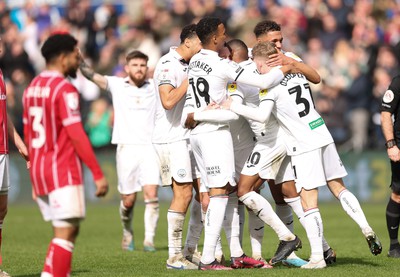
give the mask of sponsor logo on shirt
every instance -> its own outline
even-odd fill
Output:
[[[268,90],[267,89],[263,89],[259,91],[259,96],[262,97],[266,96],[268,92]]]
[[[218,166],[212,166],[210,167],[206,167],[207,175],[210,175],[215,176],[219,174],[221,174],[220,167]]]
[[[6,95],[2,94],[0,96],[0,100],[6,100]]]
[[[324,121],[321,117],[309,123],[309,125],[311,129],[311,130],[315,129],[320,126],[324,124]]]
[[[230,83],[228,86],[228,92],[231,93],[235,92],[237,89],[237,84],[235,83]]]

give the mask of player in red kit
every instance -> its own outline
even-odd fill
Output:
[[[7,213],[8,197],[8,191],[10,186],[9,173],[9,156],[8,158],[9,150],[8,139],[10,139],[15,145],[21,154],[27,162],[27,166],[29,169],[29,162],[28,151],[26,147],[21,138],[15,129],[13,123],[7,115],[6,94],[6,86],[4,80],[2,71],[0,69],[0,250],[1,252],[2,232],[3,224],[5,217]],[[0,269],[0,277],[5,277],[10,276],[4,271]],[[0,267],[2,264],[2,257],[0,251]],[[1,46],[0,49],[1,52]]]
[[[77,89],[69,82],[68,77],[74,78],[80,63],[79,50],[77,46],[77,40],[69,34],[53,34],[43,44],[41,52],[46,62],[46,70],[35,77],[24,92],[23,99],[24,112],[23,117],[25,139],[31,159],[30,175],[37,202],[45,221],[52,221],[54,236],[50,244],[41,277],[65,277],[70,275],[73,247],[78,234],[80,221],[85,217],[85,207],[83,181],[82,160],[92,172],[97,189],[96,196],[100,197],[105,196],[108,190],[108,184],[97,161],[93,150],[82,126],[79,105],[79,95]]]

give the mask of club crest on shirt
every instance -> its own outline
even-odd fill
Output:
[[[66,96],[67,103],[68,107],[72,110],[77,110],[79,106],[79,99],[77,94],[75,93],[67,93]]]
[[[179,177],[184,178],[187,174],[185,169],[179,169],[177,173]]]
[[[231,93],[235,92],[237,89],[237,84],[235,83],[232,83],[228,84],[228,92]]]
[[[259,91],[259,96],[262,97],[267,95],[268,91],[267,89],[263,89]]]
[[[387,90],[384,95],[383,98],[383,102],[388,103],[392,102],[394,98],[394,94],[393,91],[389,90]]]

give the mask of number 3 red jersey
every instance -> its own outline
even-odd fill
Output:
[[[25,140],[28,146],[31,163],[30,174],[34,189],[37,195],[43,195],[47,194],[55,189],[69,185],[78,185],[83,184],[83,180],[81,162],[80,158],[85,161],[91,159],[90,166],[88,165],[92,170],[95,180],[103,176],[94,156],[93,151],[82,128],[79,106],[79,95],[77,90],[64,76],[57,72],[49,71],[44,71],[34,79],[24,92],[23,99],[24,110],[23,114],[24,130]],[[77,152],[76,148],[77,141],[86,147],[87,156],[82,156],[84,151]]]

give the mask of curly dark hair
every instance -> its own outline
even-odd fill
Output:
[[[74,51],[76,46],[77,46],[78,42],[73,36],[67,33],[57,33],[49,36],[46,40],[41,48],[41,51],[42,55],[45,59],[46,63],[50,62],[53,59],[64,53],[70,53]]]
[[[204,17],[197,23],[196,32],[202,44],[207,44],[212,36],[217,33],[218,30],[218,26],[223,23],[222,22],[219,18],[215,17]]]

